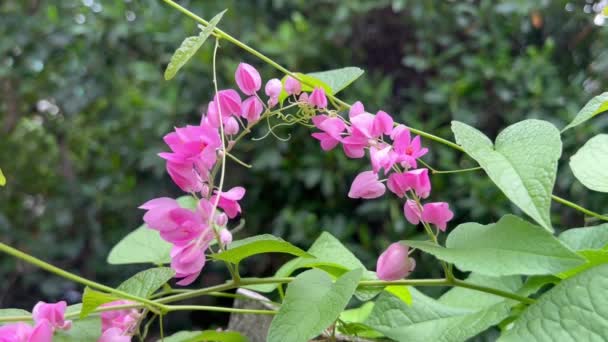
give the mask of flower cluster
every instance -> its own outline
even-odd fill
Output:
[[[131,342],[131,337],[135,332],[138,322],[141,317],[141,313],[136,309],[117,309],[119,310],[103,311],[101,314],[101,322],[102,334],[97,342]],[[103,304],[101,307],[134,304],[133,302],[125,300],[119,300]]]
[[[53,334],[55,330],[69,330],[73,323],[64,319],[67,303],[63,301],[56,303],[52,303],[38,302],[34,307],[32,311],[32,315],[35,325],[33,326],[26,323],[20,322],[5,325],[0,327],[0,342],[51,342],[53,338]]]
[[[375,115],[367,112],[361,102],[357,102],[351,106],[348,115],[349,121],[335,113],[315,115],[312,119],[313,124],[321,131],[311,135],[320,142],[321,148],[326,151],[332,150],[340,144],[346,156],[350,158],[363,158],[368,150],[371,169],[360,173],[355,177],[348,194],[350,198],[374,199],[385,194],[386,188],[400,198],[406,199],[403,208],[405,217],[411,224],[434,224],[440,231],[445,231],[447,223],[454,216],[446,202],[433,202],[422,204],[420,200],[428,198],[431,192],[431,185],[428,168],[418,168],[418,160],[428,152],[427,148],[422,147],[420,136],[412,136],[410,129],[403,125],[396,125],[390,114],[379,110]],[[413,259],[407,259],[407,252],[403,255],[403,250],[394,244],[378,260],[378,275],[380,279],[393,280],[398,275],[397,279],[408,275],[414,268]],[[327,100],[323,89],[317,88],[309,98],[316,98],[310,103],[319,108],[325,108]],[[381,172],[386,179],[380,180]]]
[[[226,228],[229,219],[237,217],[241,211],[239,201],[245,196],[245,188],[238,186],[226,191],[214,187],[213,178],[221,156],[231,149],[241,128],[247,129],[260,120],[262,113],[278,103],[283,86],[279,79],[271,79],[265,84],[265,92],[269,99],[264,102],[258,93],[262,86],[261,76],[253,66],[245,63],[240,63],[235,73],[235,80],[239,90],[247,97],[243,99],[236,89],[219,90],[210,102],[199,124],[176,128],[163,138],[171,152],[158,153],[160,157],[165,159],[167,172],[176,185],[185,192],[195,195],[200,199],[195,210],[181,208],[176,200],[169,198],[156,198],[145,203],[139,207],[145,210],[144,220],[148,227],[158,231],[163,239],[174,245],[171,251],[171,267],[175,270],[179,285],[187,285],[193,282],[200,274],[206,262],[205,252],[214,240],[219,238],[219,243],[224,246],[232,241],[232,235]],[[287,79],[286,88],[289,84],[290,93],[300,92],[300,86]]]

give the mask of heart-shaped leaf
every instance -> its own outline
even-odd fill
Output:
[[[595,136],[585,143],[571,158],[569,164],[576,178],[589,189],[601,192],[608,192],[608,134],[601,134]]]
[[[445,248],[425,241],[416,241],[408,240],[402,242],[408,245],[434,255],[440,259],[454,264],[463,271],[471,271],[490,276],[526,275],[555,274],[584,264],[584,259],[564,245],[549,232],[524,220],[512,215],[506,215],[495,224],[483,225],[476,223],[465,223],[458,226],[448,235]]]
[[[557,170],[557,163],[562,151],[562,145],[559,131],[549,122],[538,120],[525,120],[510,126],[499,134],[494,145],[485,135],[476,129],[461,122],[452,121],[452,129],[457,143],[462,146],[467,153],[478,162],[492,180],[510,200],[542,226],[553,232],[550,220],[550,213],[551,197]]]

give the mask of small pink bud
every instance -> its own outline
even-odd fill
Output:
[[[215,219],[215,222],[217,226],[222,227],[226,226],[228,219],[227,215],[225,213],[221,213],[217,215]]]
[[[261,87],[261,78],[259,72],[252,66],[246,63],[240,63],[235,73],[235,79],[237,84],[239,88],[244,94],[249,95],[254,95]]]
[[[349,118],[352,118],[360,114],[362,114],[365,112],[363,104],[359,101],[356,101],[351,107],[349,111]]]
[[[223,245],[227,245],[231,243],[233,239],[231,232],[227,229],[222,229],[219,233],[221,242]]]
[[[303,103],[307,103],[309,102],[309,98],[308,93],[304,92],[300,94],[298,101]]]
[[[327,100],[326,96],[325,91],[324,89],[320,87],[315,87],[309,98],[309,104],[318,108],[326,108],[327,106]]]
[[[271,108],[277,105],[278,103],[278,97],[273,97],[269,98],[268,102],[268,106]]]
[[[238,133],[239,131],[239,124],[235,118],[231,116],[224,122],[224,132],[229,135],[233,135]]]
[[[200,192],[202,197],[208,197],[209,195],[209,187],[207,183],[203,183],[201,187],[201,188]]]
[[[282,85],[280,80],[276,78],[273,78],[268,81],[265,86],[265,94],[271,98],[278,98],[280,94],[282,89]]]
[[[288,75],[285,81],[285,91],[290,95],[298,95],[301,93],[302,87],[300,82],[294,78]]]
[[[242,102],[241,109],[241,116],[247,120],[251,123],[258,121],[263,110],[263,105],[259,98],[255,96],[251,96]]]
[[[408,257],[409,247],[398,242],[397,242],[390,245],[379,257],[377,261],[376,273],[379,279],[387,281],[392,281],[401,279],[406,277],[415,269],[415,263],[414,259]]]
[[[219,109],[223,117],[231,115],[240,115],[241,107],[241,99],[239,93],[232,89],[228,89],[219,91],[214,98],[213,102],[217,105],[219,105]]]
[[[420,208],[417,203],[413,200],[407,200],[405,204],[404,205],[404,214],[407,220],[412,224],[416,225],[420,222],[422,214]]]

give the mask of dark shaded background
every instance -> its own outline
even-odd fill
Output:
[[[9,183],[0,190],[0,240],[69,270],[113,286],[143,267],[109,266],[104,260],[113,245],[141,223],[142,212],[135,208],[149,198],[180,195],[155,153],[166,149],[160,138],[175,126],[199,122],[201,112],[211,95],[211,43],[206,44],[173,81],[163,81],[164,66],[183,38],[198,31],[195,22],[158,1],[79,1],[5,0],[0,2],[0,163]],[[183,1],[179,2],[207,19],[228,6],[220,27],[294,71],[310,72],[352,65],[366,69],[366,75],[340,95],[347,101],[362,100],[370,112],[382,108],[407,124],[452,139],[449,123],[453,118],[477,126],[492,137],[509,124],[528,118],[543,118],[563,128],[588,99],[606,89],[608,78],[608,34],[598,13],[606,2],[582,1],[406,1],[259,0],[255,1]],[[241,144],[234,153],[255,166],[249,171],[233,164],[229,169],[228,184],[244,184],[248,192],[243,204],[247,227],[236,239],[262,232],[276,234],[306,249],[323,229],[337,236],[373,270],[377,253],[396,239],[410,238],[419,232],[404,220],[400,201],[393,196],[371,201],[353,201],[346,197],[351,180],[368,162],[348,160],[341,152],[323,153],[304,127],[295,127],[278,132],[292,139],[283,143],[273,138]],[[505,213],[520,213],[482,173],[433,176],[433,199],[449,201],[457,214],[453,225],[464,221],[493,222]],[[0,307],[31,307],[38,299],[78,301],[82,287],[5,256],[0,256]],[[606,208],[606,198],[585,190],[567,167],[567,158],[592,135],[607,130],[606,115],[564,134],[565,147],[555,192],[598,212]],[[235,65],[242,60],[260,68],[264,79],[283,76],[227,42],[221,45],[219,65],[220,86],[232,88]],[[440,170],[474,166],[471,161],[449,148],[426,141],[432,151],[425,160]],[[581,214],[555,204],[552,219],[558,229],[585,225]],[[260,276],[272,274],[282,259],[257,257],[243,267],[243,274]],[[192,320],[172,320],[176,325],[223,325],[227,317],[208,314],[182,314]],[[440,276],[431,257],[420,259],[414,277]],[[198,285],[222,281],[225,275],[219,266],[210,265]]]

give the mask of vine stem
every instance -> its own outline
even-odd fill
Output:
[[[373,288],[391,286],[417,286],[422,287],[447,286],[460,287],[491,294],[505,298],[515,300],[527,304],[532,304],[536,301],[533,299],[497,289],[474,284],[455,278],[450,279],[445,278],[441,279],[406,279],[394,281],[370,280],[363,280],[358,283],[358,288]],[[250,285],[271,284],[286,284],[291,282],[296,278],[292,277],[274,277],[272,278],[242,278],[238,283],[232,280],[225,283],[161,298],[154,301],[157,304],[173,302],[194,298],[203,295]],[[187,310],[260,314],[274,314],[275,312],[271,310],[252,310],[222,307],[208,306],[184,305],[163,305],[164,312]],[[97,308],[93,313],[115,310],[133,308],[143,308],[144,304],[129,304]],[[32,319],[31,316],[10,316],[0,317],[0,322],[4,322],[27,321]],[[79,316],[79,311],[66,315],[66,318],[74,318]]]
[[[0,251],[1,251],[29,263],[62,277],[95,289],[108,292],[109,293],[114,294],[122,298],[132,300],[164,311],[165,307],[163,304],[148,299],[139,297],[90,280],[64,270],[12,247],[0,242]]]

